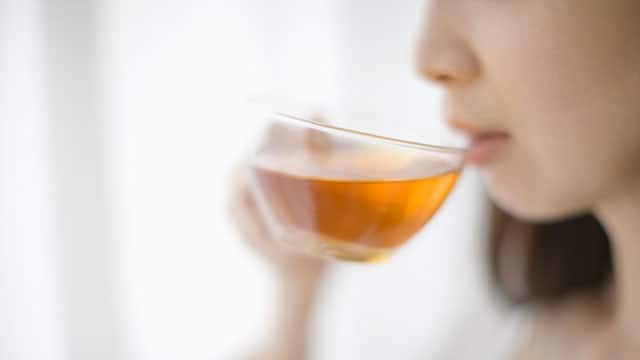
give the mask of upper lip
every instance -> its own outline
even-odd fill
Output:
[[[472,140],[476,140],[481,138],[499,136],[510,136],[507,132],[502,130],[496,129],[481,128],[470,123],[455,118],[447,121],[450,127],[469,136]]]

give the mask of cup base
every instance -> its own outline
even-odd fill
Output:
[[[279,237],[280,242],[285,246],[296,251],[301,251],[310,255],[327,257],[354,262],[372,263],[383,262],[389,259],[393,255],[394,248],[382,247],[378,247],[347,242],[331,237],[312,233],[305,231],[288,229],[284,235]]]

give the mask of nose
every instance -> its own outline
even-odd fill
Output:
[[[432,0],[426,10],[427,16],[425,17],[416,51],[416,69],[422,78],[446,87],[451,87],[472,82],[478,78],[481,71],[479,62],[469,42],[465,37],[464,23],[456,16],[454,7],[449,6],[454,2],[450,0]]]

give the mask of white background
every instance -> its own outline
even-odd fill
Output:
[[[269,267],[239,240],[225,212],[230,170],[241,161],[262,123],[242,110],[246,97],[256,94],[283,94],[310,103],[348,105],[358,116],[340,120],[342,124],[428,141],[441,141],[445,136],[437,113],[438,93],[418,80],[412,70],[412,49],[422,9],[421,1],[303,1],[106,0],[80,1],[0,0],[0,323],[0,359],[235,359],[265,337],[276,291]],[[452,332],[469,316],[489,309],[490,299],[482,270],[485,202],[476,174],[466,171],[455,191],[431,224],[386,264],[371,266],[340,264],[331,270],[313,315],[312,354],[315,359],[397,359],[432,358],[447,351]]]

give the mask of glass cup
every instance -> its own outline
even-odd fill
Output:
[[[402,140],[334,126],[317,121],[280,113],[267,115],[270,125],[256,148],[250,161],[250,188],[256,200],[258,209],[273,239],[290,248],[310,254],[361,262],[377,262],[387,259],[425,225],[439,208],[455,184],[463,163],[465,150],[460,148],[437,146]]]

